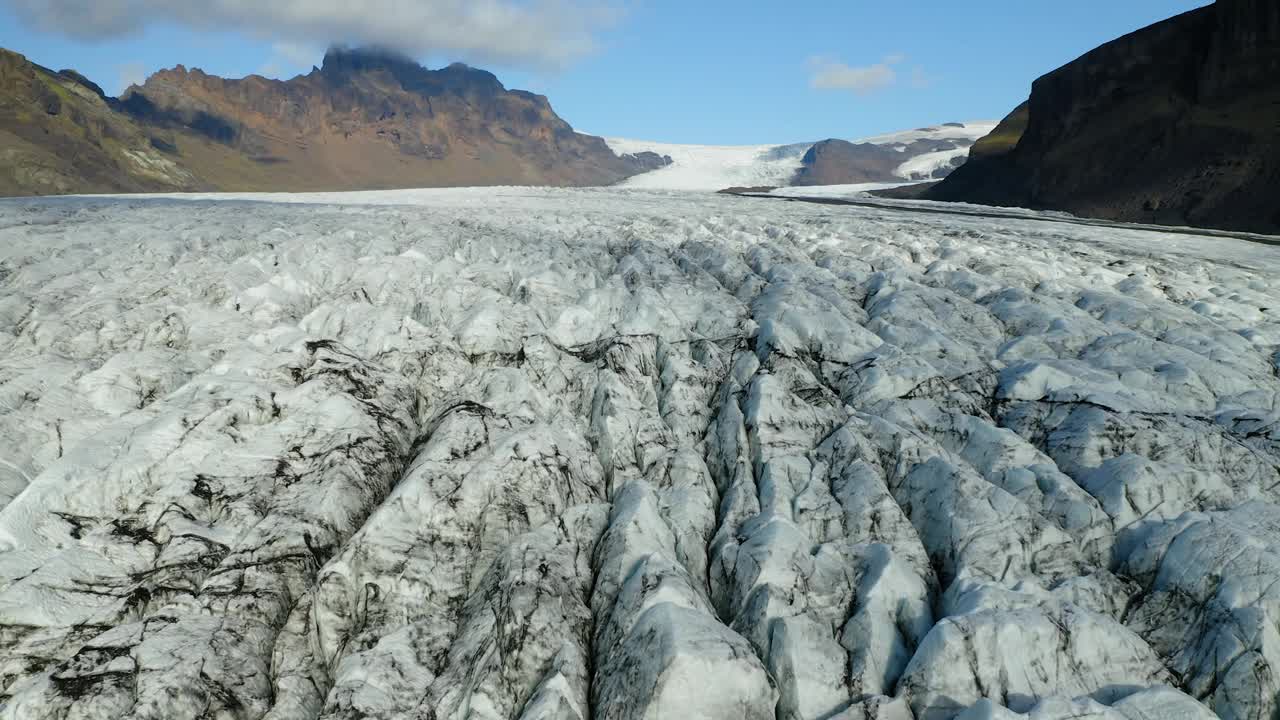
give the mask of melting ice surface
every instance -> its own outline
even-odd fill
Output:
[[[488,189],[314,196],[3,201],[0,212],[0,718],[61,718],[804,719],[885,720],[1270,718],[1276,713],[1280,654],[1280,247],[1127,229],[631,190]]]

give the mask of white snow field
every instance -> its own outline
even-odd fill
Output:
[[[801,167],[801,160],[813,143],[788,146],[770,145],[746,146],[712,146],[660,143],[607,137],[608,146],[617,154],[631,154],[648,151],[671,157],[673,161],[669,166],[637,175],[624,181],[623,185],[630,188],[680,190],[704,190],[715,191],[731,187],[786,186]]]
[[[767,193],[751,193],[774,195],[783,197],[837,199],[870,199],[875,196],[867,195],[870,191],[900,187],[913,183],[901,182],[899,183],[866,183],[835,185],[779,187]]]
[[[713,146],[663,143],[619,138],[605,138],[614,153],[631,154],[648,151],[671,157],[674,162],[669,166],[632,177],[623,183],[624,187],[644,189],[685,190],[718,190],[734,187],[788,186],[802,165],[802,159],[814,142],[783,145]],[[955,157],[967,156],[972,143],[990,133],[997,126],[995,122],[981,121],[943,125],[858,139],[851,142],[887,145],[905,153],[908,144],[920,140],[962,140],[963,147],[918,155],[907,160],[896,172],[905,182],[929,179],[935,170],[950,165]]]
[[[782,720],[1174,720],[1275,718],[1280,677],[1280,248],[1221,238],[733,197],[624,190],[484,189],[238,199],[80,198],[0,201],[0,719],[69,719]]]
[[[853,141],[874,144],[905,146],[917,140],[940,140],[945,139],[964,140],[975,142],[993,131],[998,123],[993,121],[983,120],[947,124],[866,137]]]

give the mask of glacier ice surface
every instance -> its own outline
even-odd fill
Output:
[[[1273,718],[1280,705],[1280,249],[1234,240],[1018,219],[908,214],[891,207],[831,207],[665,191],[501,189],[305,195],[0,201],[0,719],[311,718],[942,720]]]

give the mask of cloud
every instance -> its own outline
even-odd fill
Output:
[[[891,86],[897,82],[898,76],[895,66],[905,62],[906,56],[899,54],[895,54],[887,57],[877,64],[859,67],[853,67],[833,59],[825,57],[818,57],[810,59],[810,66],[813,72],[810,82],[811,88],[823,90],[848,90],[860,95],[867,95]]]
[[[595,50],[597,33],[620,18],[613,0],[200,0],[2,0],[31,25],[80,39],[104,39],[135,33],[152,23],[173,23],[196,29],[237,31],[274,41],[281,46],[299,48],[334,44],[375,45],[417,56],[442,55],[457,59],[551,69],[559,68]]]

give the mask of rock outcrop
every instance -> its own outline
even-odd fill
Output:
[[[971,163],[925,194],[931,199],[1069,211],[1087,217],[1262,232],[1280,232],[1280,210],[1273,190],[1280,185],[1280,83],[1280,6],[1270,0],[1219,0],[1212,5],[1170,19],[1108,43],[1034,82],[1028,105],[1015,111],[995,134],[985,160]]]
[[[891,181],[896,178],[894,171],[902,162],[902,156],[892,148],[868,143],[857,143],[836,139],[830,139],[815,144],[803,155],[801,168],[792,180],[792,186],[812,186],[880,182]]]

